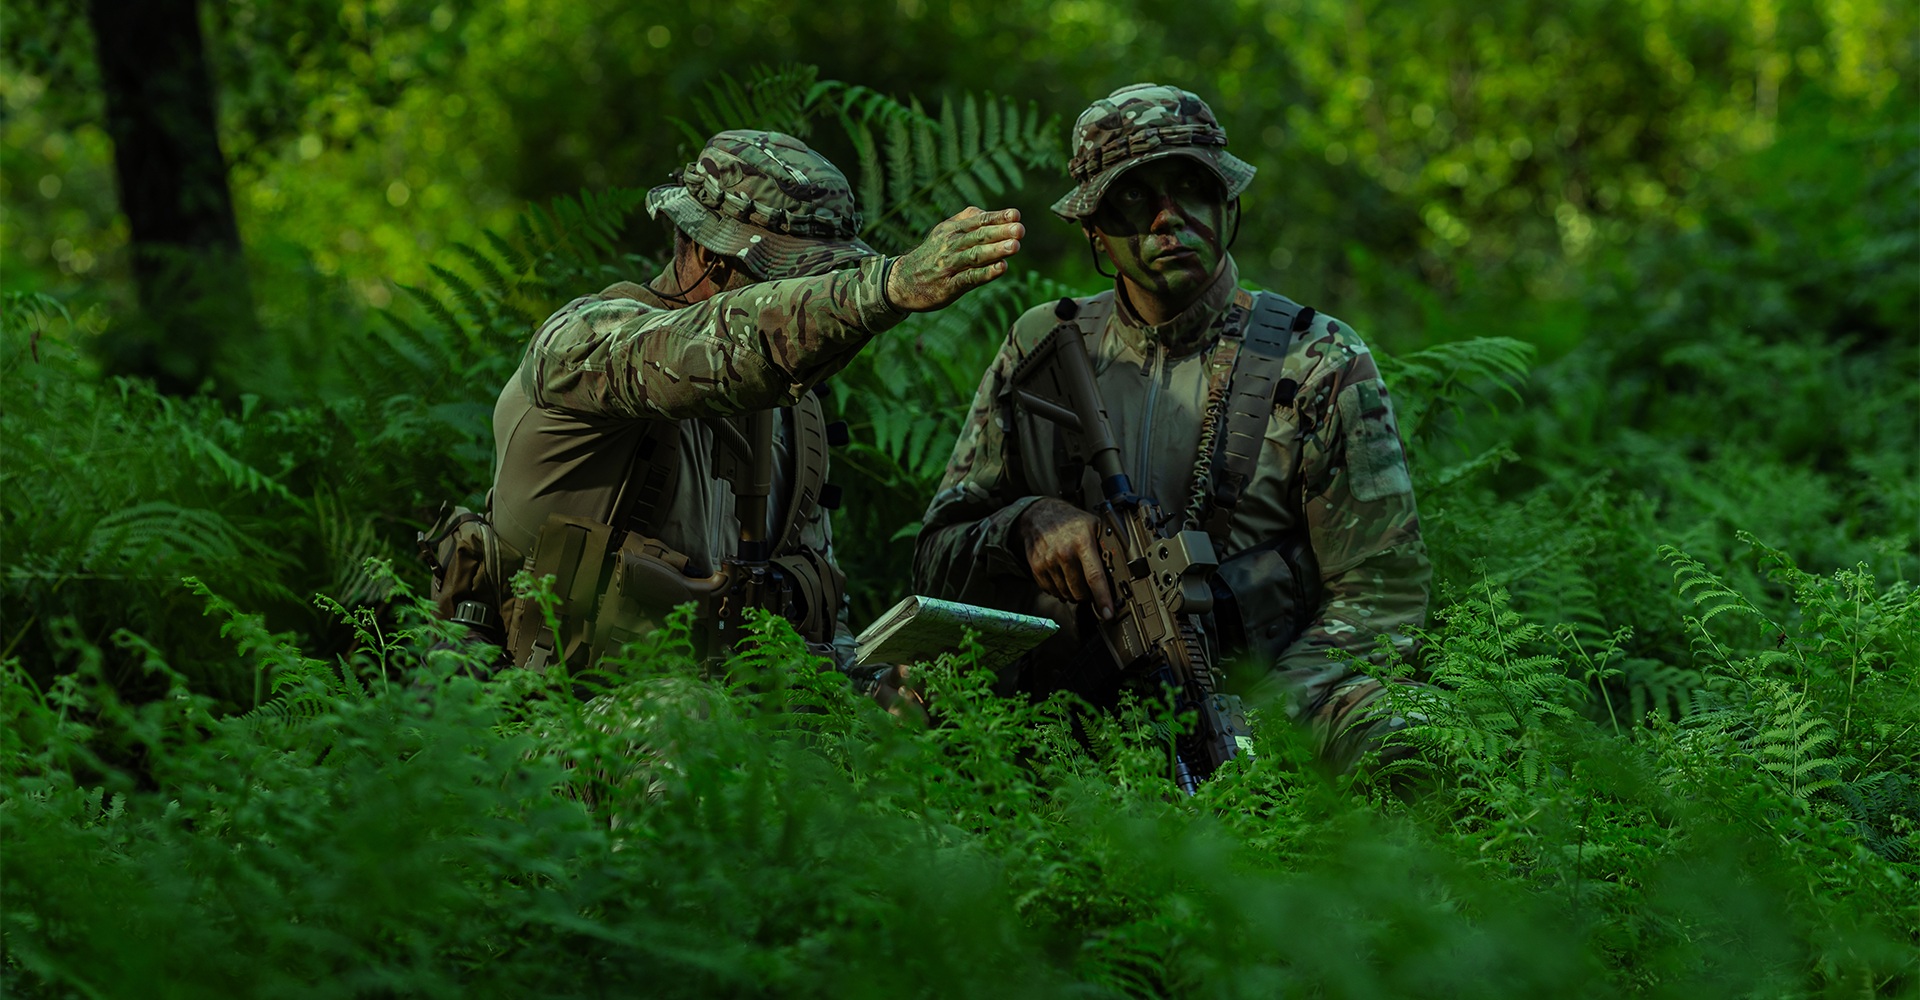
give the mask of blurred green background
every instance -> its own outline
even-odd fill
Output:
[[[319,349],[314,297],[347,312],[389,305],[397,283],[418,283],[447,244],[508,223],[519,206],[586,189],[655,184],[686,158],[686,140],[671,123],[718,77],[760,64],[813,63],[822,74],[902,97],[990,91],[1028,101],[1068,122],[1094,96],[1139,79],[1179,83],[1207,97],[1230,132],[1235,153],[1259,165],[1237,254],[1248,279],[1354,318],[1387,350],[1427,343],[1418,305],[1495,287],[1521,308],[1475,320],[1561,351],[1584,330],[1552,311],[1580,290],[1582,268],[1657,224],[1698,225],[1687,197],[1732,161],[1782,143],[1873,141],[1872,125],[1910,129],[1918,16],[1912,3],[1753,0],[1436,3],[1227,2],[1133,3],[935,0],[837,4],[469,3],[243,0],[199,5],[240,231],[256,276],[263,339],[222,347],[222,369],[249,392],[298,396],[308,379],[294,377]],[[94,46],[80,4],[41,1],[10,5],[1,80],[6,289],[41,289],[112,314],[130,305],[126,224],[118,217]],[[1074,281],[1090,273],[1074,230],[1045,211],[1061,183],[1039,178],[1013,198],[1035,230],[1022,267]],[[828,153],[849,167],[850,151],[827,140]]]

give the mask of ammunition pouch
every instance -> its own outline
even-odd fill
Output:
[[[1211,581],[1214,597],[1209,633],[1216,638],[1220,659],[1246,655],[1262,666],[1270,666],[1302,633],[1308,623],[1318,617],[1324,594],[1317,560],[1304,533],[1296,533],[1243,551],[1222,562]]]
[[[785,613],[798,632],[811,643],[830,645],[834,640],[839,611],[846,589],[845,575],[821,554],[810,549],[800,549],[790,554],[777,556],[771,561],[778,575],[788,581],[788,589],[795,601]]]
[[[519,600],[510,631],[510,648],[515,664],[538,669],[556,660],[574,664],[589,662],[658,631],[670,611],[683,604],[694,603],[698,620],[738,619],[740,608],[722,606],[742,597],[741,563],[728,559],[710,576],[688,576],[690,557],[638,532],[627,532],[617,549],[612,546],[614,528],[598,521],[555,514],[543,527],[528,568],[534,577],[552,576],[556,628],[549,626],[537,601]],[[810,643],[831,643],[845,583],[843,575],[819,553],[803,548],[769,559],[766,582],[752,602],[787,618]]]

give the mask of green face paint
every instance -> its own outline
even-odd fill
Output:
[[[1203,166],[1185,157],[1169,157],[1129,170],[1112,183],[1091,220],[1118,272],[1140,291],[1161,299],[1170,310],[1183,308],[1206,287],[1216,273],[1225,253],[1222,234],[1227,225],[1229,211],[1220,181]]]

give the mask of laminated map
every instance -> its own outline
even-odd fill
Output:
[[[1009,665],[1052,635],[1060,627],[1049,619],[927,597],[909,596],[887,611],[857,637],[857,664],[899,664],[929,661],[944,653],[959,651],[969,630],[975,634],[980,648],[979,666],[996,670]]]

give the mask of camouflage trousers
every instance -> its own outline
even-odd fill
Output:
[[[1402,713],[1392,710],[1386,702],[1389,682],[1397,687],[1431,690],[1429,685],[1403,680],[1383,682],[1366,674],[1350,675],[1324,687],[1315,697],[1288,699],[1288,715],[1310,732],[1319,762],[1331,773],[1346,774],[1369,752],[1379,751],[1378,765],[1412,757],[1412,747],[1386,744],[1389,735],[1425,721],[1417,712]]]

